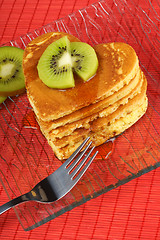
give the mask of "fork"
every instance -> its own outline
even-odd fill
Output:
[[[92,143],[92,141],[91,141],[86,145],[89,139],[89,136],[64,163],[54,172],[50,175],[38,183],[32,190],[27,193],[20,196],[0,206],[0,214],[1,214],[13,207],[21,203],[28,201],[34,201],[46,203],[53,202],[60,199],[68,193],[77,183],[86,171],[94,159],[98,152],[98,151],[95,152],[91,158],[91,154],[94,148],[94,146],[92,147],[88,153],[86,153],[87,151],[90,147]]]

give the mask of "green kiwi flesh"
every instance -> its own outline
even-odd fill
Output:
[[[8,97],[2,96],[0,96],[0,104],[6,100],[7,98]]]
[[[67,36],[65,36],[50,44],[46,49],[40,58],[37,66],[39,77],[42,81],[46,85],[51,88],[56,88],[61,89],[70,88],[75,86],[74,73],[76,73],[81,78],[85,81],[89,80],[92,76],[94,76],[97,70],[98,66],[98,61],[97,56],[93,48],[89,44],[81,42],[70,42]]]
[[[72,65],[73,69],[79,77],[80,77],[85,81],[89,80],[90,78],[94,76],[97,70],[98,66],[98,61],[97,56],[94,49],[88,44],[83,42],[73,42],[71,43],[71,47]]]
[[[70,50],[70,42],[66,35],[65,36],[50,44],[44,52],[41,57],[39,61],[37,66],[38,72],[40,78],[43,82],[45,84],[49,87],[52,88],[57,88],[61,89],[74,87],[75,86],[73,73],[72,68],[72,64]]]
[[[25,52],[21,49],[16,47],[8,46],[3,46],[5,47],[0,47],[0,95],[3,96],[13,96],[20,93],[25,90],[25,83],[23,71],[22,66],[23,52]]]

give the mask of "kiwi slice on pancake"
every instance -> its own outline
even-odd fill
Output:
[[[96,73],[98,66],[98,60],[95,51],[89,44],[81,42],[70,42],[67,36],[64,36],[49,45],[44,52],[41,57],[39,61],[37,66],[38,72],[40,78],[48,87],[61,89],[70,88],[75,86],[74,75],[74,71],[78,75],[85,81],[89,79]]]
[[[85,81],[89,80],[92,76],[94,76],[97,70],[98,66],[98,61],[97,56],[95,51],[89,44],[82,42],[71,42],[71,47],[72,65],[73,69],[79,77],[80,77]]]
[[[23,50],[19,48],[10,46],[3,46],[5,47],[0,47],[0,96],[13,96],[18,94],[24,91],[25,87],[25,83],[23,71],[22,66]]]
[[[39,61],[37,66],[38,72],[40,78],[48,87],[53,88],[58,88],[60,89],[73,87],[75,86],[73,74],[72,69],[72,63],[70,49],[70,42],[66,35],[64,36],[49,45],[42,55]]]

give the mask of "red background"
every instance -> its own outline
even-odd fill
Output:
[[[13,210],[12,209],[0,216],[0,240],[15,239],[44,239],[48,240],[53,239],[98,239],[102,240],[104,239],[119,240],[124,239],[128,240],[133,239],[160,239],[160,183],[160,169],[158,168],[122,186],[96,198],[49,222],[29,232],[25,232],[22,228]],[[62,17],[63,17],[70,13],[96,2],[92,0],[83,0],[79,1],[73,0],[31,0],[0,0],[0,44],[4,43],[16,37],[24,34]],[[0,187],[0,204],[7,202],[8,198],[1,184]],[[142,6],[145,4],[145,0],[135,1]]]

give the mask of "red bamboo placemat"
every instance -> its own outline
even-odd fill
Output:
[[[126,184],[84,204],[41,226],[29,232],[24,232],[13,210],[10,210],[0,217],[0,239],[42,239],[46,240],[51,239],[160,239],[160,218],[160,202],[159,193],[160,169],[156,169]],[[72,0],[68,1],[53,1],[49,0],[45,1],[40,0],[35,1],[16,0],[6,1],[8,0],[2,0],[0,3],[0,44],[4,43],[53,21],[65,16],[70,13],[94,3],[96,1],[76,1]],[[8,198],[2,186],[0,184],[0,204],[7,202]],[[145,5],[145,1],[134,1],[141,6]],[[159,14],[160,10],[156,9]]]
[[[126,184],[84,204],[37,228],[28,232],[24,232],[13,210],[9,210],[8,212],[1,216],[0,223],[0,239],[6,240],[9,239],[30,239],[34,240],[39,239],[49,240],[56,239],[111,239],[127,239],[125,240],[134,239],[160,239],[160,200],[159,195],[160,187],[159,183],[160,179],[160,170],[159,168],[134,180]],[[4,191],[1,189],[0,193],[4,203],[8,200]]]

